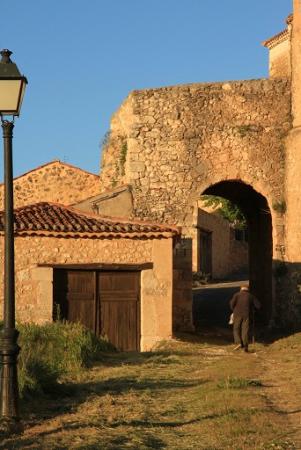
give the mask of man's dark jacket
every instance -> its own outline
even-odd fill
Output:
[[[254,308],[259,309],[261,305],[257,298],[251,294],[248,290],[241,290],[241,291],[235,294],[234,295],[231,300],[230,303],[231,310],[233,311],[235,317],[240,317],[246,320],[249,316],[250,311],[251,307],[256,307]]]

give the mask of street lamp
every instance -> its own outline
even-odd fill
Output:
[[[1,333],[0,340],[1,373],[0,386],[0,431],[8,433],[20,432],[22,428],[19,417],[19,401],[17,371],[17,360],[20,348],[17,343],[18,332],[15,328],[15,290],[14,267],[14,222],[13,199],[13,175],[12,152],[12,140],[14,124],[14,117],[19,115],[27,81],[25,77],[21,75],[16,65],[10,60],[11,51],[5,49],[0,52],[2,58],[0,62],[0,113],[3,131],[4,151],[4,235],[5,239],[4,248],[4,294],[3,329]],[[12,116],[12,120],[6,120],[8,116]]]

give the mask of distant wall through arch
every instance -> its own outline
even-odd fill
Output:
[[[260,300],[262,304],[261,318],[264,323],[268,323],[272,316],[273,309],[272,270],[273,245],[272,242],[272,218],[269,206],[264,196],[257,192],[250,186],[245,184],[240,181],[226,181],[212,185],[205,190],[202,194],[216,195],[227,199],[237,204],[246,216],[248,225],[249,243],[249,275],[250,289]]]

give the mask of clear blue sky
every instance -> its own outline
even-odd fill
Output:
[[[54,0],[1,1],[0,30],[0,47],[12,49],[14,61],[29,81],[20,119],[16,119],[14,134],[14,172],[16,176],[54,159],[59,159],[98,174],[100,158],[100,143],[109,126],[110,117],[131,90],[187,83],[268,77],[268,53],[260,43],[285,28],[285,17],[292,11],[292,0]],[[2,151],[0,151],[0,178],[3,178]]]

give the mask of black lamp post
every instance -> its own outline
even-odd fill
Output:
[[[14,122],[14,117],[19,115],[27,81],[25,77],[21,75],[16,65],[11,61],[10,56],[13,53],[6,49],[0,52],[2,57],[0,64],[0,112],[3,132],[4,150],[4,231],[5,241],[4,250],[5,254],[4,259],[4,301],[3,320],[4,326],[0,336],[1,379],[0,390],[0,432],[13,433],[22,431],[19,416],[19,409],[18,405],[19,401],[17,371],[17,360],[20,348],[17,344],[18,332],[15,328],[15,291],[14,268],[14,226],[13,203],[13,175],[12,152],[12,141]],[[5,117],[12,116],[11,121]]]

